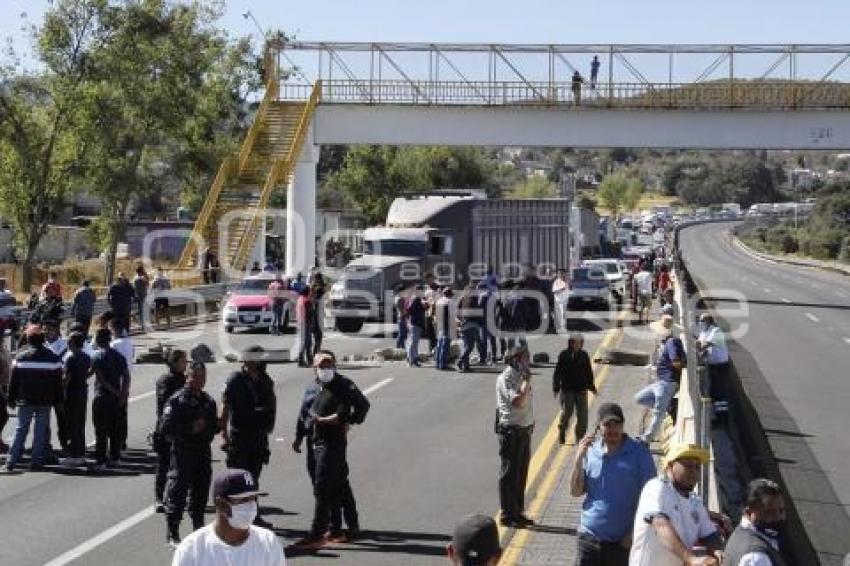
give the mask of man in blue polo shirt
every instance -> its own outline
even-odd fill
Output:
[[[570,482],[571,496],[576,497],[585,496],[580,522],[576,566],[628,566],[629,554],[635,514],[643,486],[656,475],[656,467],[647,445],[636,441],[624,434],[624,416],[620,406],[613,403],[606,403],[600,406],[598,413],[598,424],[595,430],[580,441]]]

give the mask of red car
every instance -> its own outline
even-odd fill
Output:
[[[230,333],[236,328],[263,328],[273,333],[273,299],[268,290],[269,286],[274,279],[273,275],[265,273],[245,278],[225,296],[221,320],[225,332]],[[286,291],[281,327],[281,331],[285,330],[293,316],[293,296],[291,291]]]

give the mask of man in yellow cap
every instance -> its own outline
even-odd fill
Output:
[[[667,454],[663,474],[647,483],[643,488],[636,513],[632,548],[630,554],[629,566],[715,566],[719,563],[712,553],[722,548],[722,538],[712,519],[728,522],[727,518],[711,515],[698,495],[692,492],[700,476],[700,466],[708,463],[709,457],[707,450],[692,444],[681,444],[673,447]],[[703,552],[697,549],[704,546]]]

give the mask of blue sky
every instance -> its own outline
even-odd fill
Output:
[[[850,20],[850,3],[846,0],[772,0],[677,0],[584,0],[513,0],[321,0],[294,2],[278,0],[226,0],[227,12],[221,23],[235,35],[257,34],[255,26],[240,15],[249,8],[265,27],[278,28],[297,33],[298,39],[332,41],[385,41],[546,43],[850,43],[847,24]],[[26,12],[30,22],[38,23],[48,4],[48,0],[0,0],[0,37],[12,36],[18,49],[29,49],[28,41],[19,30],[21,13]],[[703,61],[682,64],[689,72],[698,73],[703,67]],[[826,58],[819,66],[827,69],[836,58]],[[754,73],[770,63],[766,61],[754,64]]]

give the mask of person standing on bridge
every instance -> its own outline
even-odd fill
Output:
[[[579,527],[576,566],[628,566],[629,550],[637,505],[643,486],[656,475],[655,463],[647,446],[628,437],[624,432],[624,416],[621,407],[614,403],[605,403],[599,407],[597,429],[599,436],[594,433],[584,437],[580,440],[570,481],[570,492],[573,497],[585,496]]]
[[[186,385],[187,353],[179,348],[169,351],[167,362],[168,372],[158,378],[155,385],[156,397],[156,422],[153,437],[153,448],[157,455],[157,467],[155,481],[155,506],[157,513],[165,512],[164,499],[165,489],[171,456],[171,443],[162,432],[162,420],[163,412],[169,399]]]
[[[216,514],[214,522],[190,534],[180,544],[173,555],[172,566],[285,566],[284,551],[274,532],[252,524],[258,509],[257,497],[267,494],[259,492],[250,472],[240,469],[227,469],[217,475],[213,483],[212,493]]]
[[[171,441],[171,455],[165,501],[168,543],[175,548],[179,543],[179,528],[186,502],[187,494],[191,493],[189,504],[193,530],[202,529],[212,473],[210,445],[220,429],[215,401],[203,390],[206,382],[206,368],[202,362],[192,362],[185,386],[167,402],[162,415],[162,434]]]
[[[265,351],[261,346],[252,346],[242,353],[243,366],[241,370],[232,374],[226,382],[223,397],[220,429],[224,440],[222,447],[227,454],[226,461],[228,467],[248,470],[252,475],[255,484],[259,486],[259,479],[263,465],[268,463],[270,456],[268,436],[274,429],[277,407],[273,381],[266,372]],[[258,516],[255,524],[269,528],[272,525]]]
[[[600,64],[599,57],[595,54],[591,62],[590,85],[591,90],[596,88],[596,87]]]
[[[697,348],[699,353],[703,358],[707,366],[709,382],[709,395],[713,401],[714,415],[715,422],[721,425],[725,425],[727,421],[729,412],[729,353],[725,335],[723,331],[717,324],[712,315],[708,313],[701,313],[700,318],[700,333],[697,340]]]
[[[515,346],[509,350],[505,357],[506,368],[498,377],[496,386],[497,400],[496,433],[499,437],[499,453],[501,461],[499,476],[499,491],[501,512],[500,521],[503,526],[524,528],[535,523],[524,515],[524,498],[530,460],[531,437],[534,425],[533,402],[533,389],[531,383],[530,356],[526,346]]]
[[[565,444],[567,427],[572,414],[576,413],[575,439],[584,439],[587,430],[588,420],[588,392],[596,393],[593,372],[590,358],[587,352],[583,349],[584,339],[580,333],[573,333],[568,339],[568,347],[559,354],[556,366],[553,375],[553,392],[560,401],[561,411],[558,429],[558,440],[561,445]]]
[[[784,566],[786,562],[781,558],[779,540],[784,530],[786,522],[786,511],[783,495],[778,484],[770,479],[759,478],[749,482],[745,506],[740,524],[731,535],[724,549],[725,555],[724,564],[731,566]]]
[[[574,106],[580,106],[581,102],[581,98],[582,84],[584,80],[578,70],[576,70],[573,75],[571,81],[571,89],[573,97],[573,102]]]

